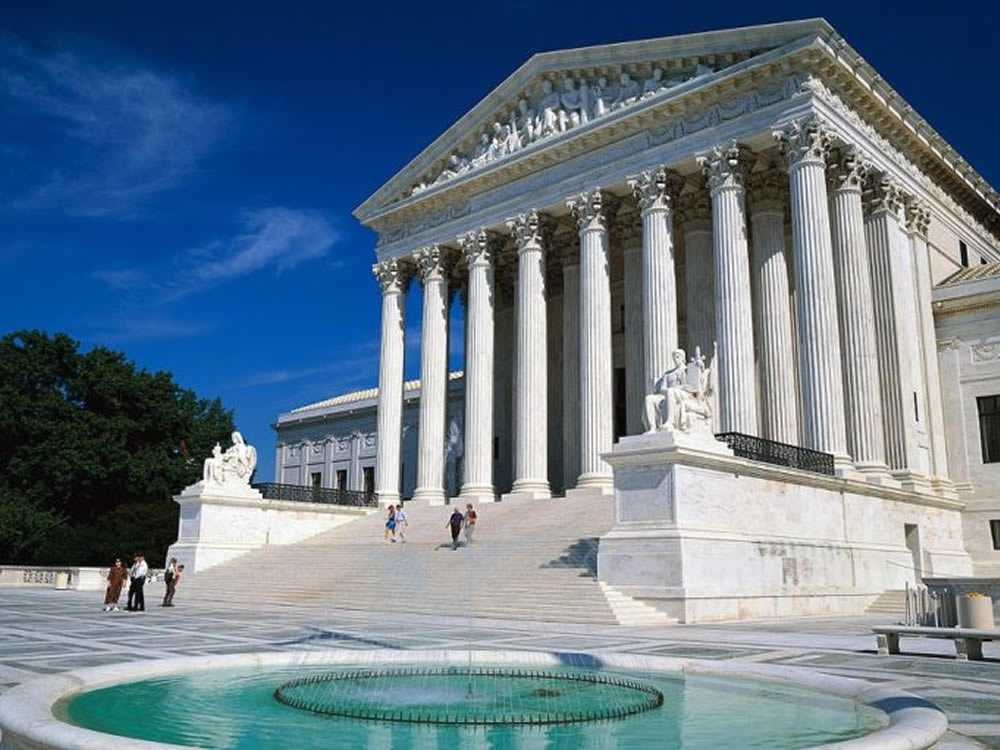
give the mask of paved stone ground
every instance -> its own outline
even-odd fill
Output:
[[[974,747],[1000,748],[1000,643],[985,644],[983,663],[956,662],[951,641],[902,638],[902,656],[878,658],[870,626],[887,618],[816,618],[686,626],[632,628],[480,619],[466,619],[285,606],[212,606],[185,604],[181,589],[175,609],[154,606],[163,586],[149,585],[147,600],[155,603],[145,614],[101,612],[101,592],[67,592],[39,589],[0,589],[0,692],[40,674],[132,660],[254,651],[324,648],[491,648],[564,651],[597,649],[673,656],[797,665],[828,673],[861,678],[915,692],[937,703],[948,715],[952,731],[938,747],[944,750]]]

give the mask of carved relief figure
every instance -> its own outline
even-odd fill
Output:
[[[646,433],[680,430],[687,433],[693,426],[693,416],[703,423],[710,425],[711,409],[708,397],[710,392],[710,373],[704,363],[704,358],[698,350],[690,363],[686,363],[686,354],[681,348],[672,353],[673,365],[655,383],[653,393],[646,396],[644,405],[643,420]]]
[[[542,95],[539,103],[540,137],[551,135],[559,131],[560,95],[554,91],[550,80],[542,80]]]
[[[652,77],[646,80],[643,87],[641,98],[645,99],[655,94],[666,85],[663,83],[663,70],[659,67],[655,67],[652,73]]]
[[[563,80],[564,90],[560,98],[563,109],[560,113],[560,132],[588,121],[589,116],[587,103],[588,95],[588,90],[586,86],[578,89],[574,79],[568,76]]]
[[[600,76],[590,90],[590,116],[593,118],[600,117],[609,112],[616,93],[613,87],[609,86],[606,76]]]
[[[613,109],[618,109],[628,105],[637,100],[640,94],[639,84],[633,80],[628,72],[622,72],[620,76],[620,83],[618,95],[613,105]]]

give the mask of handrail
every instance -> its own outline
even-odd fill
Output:
[[[802,447],[736,432],[716,433],[715,438],[726,443],[736,457],[745,458],[775,465],[835,476],[833,455]]]
[[[374,508],[378,507],[378,494],[334,488],[327,488],[267,482],[252,484],[254,489],[259,490],[265,499],[293,502],[299,502]]]

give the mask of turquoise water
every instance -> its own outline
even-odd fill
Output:
[[[469,727],[382,723],[315,715],[278,703],[272,695],[281,682],[302,677],[315,670],[284,667],[206,671],[161,677],[98,689],[66,699],[55,707],[58,717],[82,727],[125,736],[197,747],[249,750],[260,748],[434,748],[438,750],[467,750],[471,748],[651,748],[695,750],[723,747],[793,750],[860,736],[884,725],[884,715],[851,701],[810,691],[755,681],[609,670],[603,674],[641,680],[664,693],[664,706],[620,720],[538,727]],[[428,692],[408,687],[395,694],[390,680],[379,691],[382,700],[402,705],[428,699]],[[462,680],[437,697],[445,704],[459,704],[466,699]],[[517,710],[517,698],[498,689],[494,698],[511,711]],[[482,683],[475,688],[480,700],[490,688]],[[578,699],[601,701],[599,692]]]

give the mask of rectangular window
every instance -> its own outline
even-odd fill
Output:
[[[342,490],[347,490],[347,469],[341,469],[336,471],[336,488]]]
[[[913,393],[913,398],[915,421],[920,422],[919,407],[918,394],[915,390]]]
[[[968,250],[967,246],[965,242],[960,240],[959,244],[960,254],[960,262],[963,267],[969,267],[969,259]]]
[[[1000,550],[1000,519],[994,519],[989,521],[990,530],[992,541],[993,550]]]
[[[989,463],[1000,462],[1000,395],[977,397],[982,455],[983,463]]]
[[[374,467],[368,466],[363,468],[364,490],[366,494],[374,494],[375,490],[374,473]]]
[[[322,474],[318,472],[312,472],[311,475],[311,483],[313,488],[321,488],[322,484]]]

